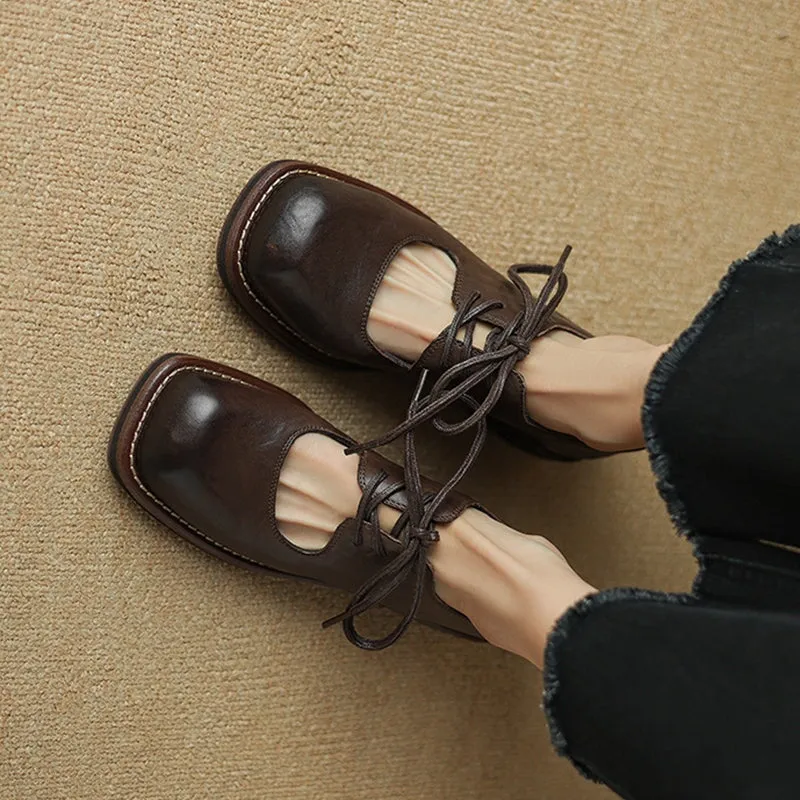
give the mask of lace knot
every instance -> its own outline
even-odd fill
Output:
[[[521,358],[526,357],[530,352],[530,342],[521,336],[515,334],[508,337],[507,343],[515,348],[519,353]]]
[[[439,532],[433,528],[423,528],[411,527],[409,533],[409,539],[413,540],[414,539],[419,540],[423,548],[439,541],[440,537]]]

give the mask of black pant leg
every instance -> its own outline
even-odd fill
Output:
[[[550,638],[546,655],[545,702],[555,746],[588,777],[604,782],[628,800],[796,800],[800,793],[800,619],[800,554],[770,543],[800,546],[800,225],[771,237],[747,258],[734,264],[710,303],[659,362],[649,383],[644,416],[647,444],[660,490],[680,531],[693,541],[701,569],[691,594],[676,595],[621,588],[592,595],[562,616]]]

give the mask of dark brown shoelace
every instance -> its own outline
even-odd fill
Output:
[[[382,650],[399,639],[413,620],[419,608],[424,592],[427,547],[440,539],[433,522],[437,510],[473,464],[484,444],[487,430],[485,419],[476,422],[476,432],[465,458],[449,480],[434,494],[424,493],[416,450],[415,431],[412,427],[405,434],[404,467],[404,481],[381,486],[388,476],[383,472],[377,473],[364,489],[355,517],[354,543],[358,546],[363,545],[363,533],[367,522],[372,533],[372,546],[381,556],[386,553],[378,518],[379,506],[395,494],[406,491],[407,506],[394,525],[388,536],[400,542],[403,548],[397,556],[359,588],[343,612],[323,622],[324,629],[342,621],[344,633],[351,643],[368,650]],[[355,618],[390,595],[410,576],[413,576],[414,586],[411,605],[402,619],[390,633],[379,639],[371,639],[360,634],[355,627]],[[409,407],[409,416],[416,412],[424,380],[420,380]],[[364,451],[363,445],[347,449],[348,454]]]
[[[500,398],[508,378],[517,363],[529,353],[531,343],[541,332],[565,295],[568,286],[564,268],[572,247],[566,246],[556,265],[520,264],[509,267],[508,275],[521,297],[522,309],[507,326],[491,330],[482,351],[473,346],[475,328],[485,313],[503,307],[502,301],[482,299],[478,292],[473,293],[456,312],[452,321],[439,337],[444,339],[440,359],[441,366],[447,362],[462,330],[465,357],[442,373],[426,394],[422,394],[430,372],[426,369],[421,373],[405,420],[382,436],[348,449],[348,454],[374,449],[403,436],[405,440],[404,481],[379,488],[387,477],[385,473],[377,474],[364,489],[356,516],[355,544],[363,545],[363,530],[368,522],[374,534],[373,545],[379,553],[386,554],[378,519],[378,507],[396,493],[406,491],[407,507],[389,534],[404,546],[396,557],[358,589],[343,612],[323,622],[323,628],[342,622],[347,639],[363,649],[378,650],[389,646],[400,638],[416,615],[424,593],[427,548],[440,538],[432,522],[437,510],[474,463],[485,442],[488,416]],[[451,478],[432,496],[423,493],[414,437],[417,428],[428,420],[443,435],[457,435],[475,427],[475,434],[465,457]],[[355,618],[386,598],[411,576],[415,580],[411,606],[396,627],[382,639],[370,639],[359,634],[355,626]],[[472,411],[455,423],[443,420],[442,413],[456,403],[465,403]],[[548,275],[540,294],[535,298],[522,278],[523,274]],[[487,384],[489,389],[479,403],[469,394],[474,388]]]

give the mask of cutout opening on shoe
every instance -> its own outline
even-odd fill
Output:
[[[343,521],[355,515],[361,495],[358,479],[359,456],[345,456],[345,446],[334,438],[319,431],[302,433],[292,442],[281,467],[275,499],[275,512],[276,526],[280,534],[294,546],[309,552],[321,551],[326,547]]]
[[[390,353],[410,364],[414,363],[425,349],[451,322],[456,310],[452,300],[457,270],[455,262],[443,249],[421,242],[406,245],[395,255],[381,280],[368,313],[366,333],[370,343],[380,351]]]

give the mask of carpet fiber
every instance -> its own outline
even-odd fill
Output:
[[[105,466],[105,447],[115,414],[138,373],[156,356],[178,350],[221,360],[284,386],[357,438],[383,431],[401,414],[409,386],[377,376],[336,374],[295,360],[254,328],[225,295],[214,268],[215,237],[231,202],[253,172],[272,158],[308,158],[377,183],[421,206],[496,267],[527,259],[553,261],[567,242],[574,245],[566,312],[589,329],[668,341],[687,324],[729,262],[797,218],[800,114],[797,9],[793,2],[628,3],[435,2],[375,0],[147,2],[10,2],[2,5],[5,181],[2,252],[2,553],[0,557],[0,796],[14,800],[228,798],[579,800],[612,796],[584,781],[550,751],[536,671],[512,656],[417,627],[397,646],[379,655],[359,652],[318,623],[342,607],[344,595],[256,576],[208,558],[152,521],[118,489]],[[587,577],[598,584],[686,589],[693,572],[687,545],[673,536],[643,454],[583,465],[545,464],[492,440],[466,487],[512,525],[550,536]],[[443,477],[458,454],[427,441],[425,469]]]

